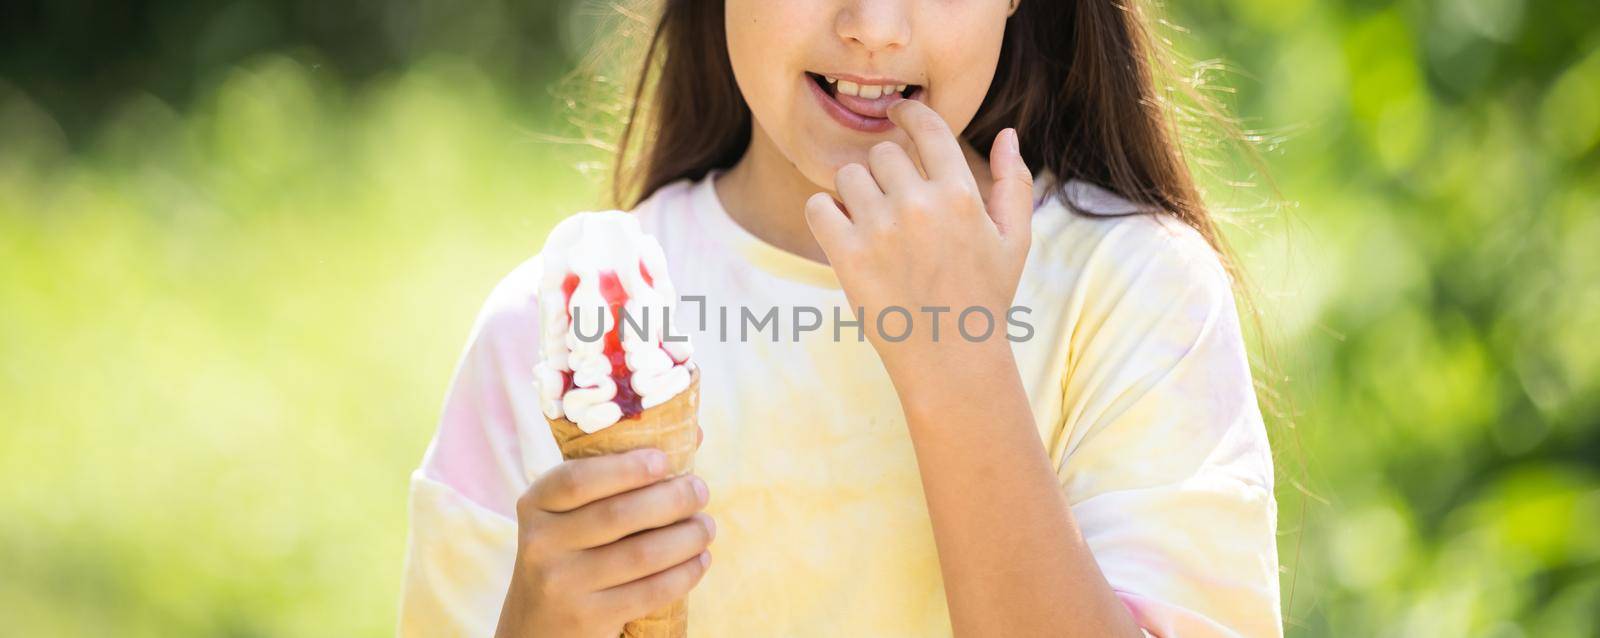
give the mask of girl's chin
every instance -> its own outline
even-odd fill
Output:
[[[815,172],[826,177],[826,182],[831,184],[833,174],[840,168],[851,163],[867,166],[870,145],[860,146],[840,140],[817,140],[807,154],[808,160],[801,165],[813,168],[806,173]]]

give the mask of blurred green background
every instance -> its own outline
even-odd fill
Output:
[[[600,2],[466,0],[223,2],[57,0],[0,7],[0,564],[0,634],[23,636],[372,636],[392,633],[404,541],[406,476],[420,458],[475,312],[495,281],[535,251],[558,216],[595,205],[600,180],[576,168],[605,155],[552,137],[580,135],[557,82],[590,45]],[[1600,636],[1600,236],[1600,2],[1545,0],[1203,0],[1170,6],[1174,40],[1261,139],[1267,167],[1289,206],[1275,205],[1262,177],[1235,156],[1206,171],[1211,200],[1237,221],[1229,230],[1251,274],[1276,363],[1261,369],[1280,464],[1281,542],[1288,633],[1299,636]]]

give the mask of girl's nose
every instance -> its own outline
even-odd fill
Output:
[[[845,2],[836,19],[836,29],[840,37],[856,42],[869,51],[874,51],[895,47],[903,47],[908,43],[911,33],[908,2],[901,0],[852,0]]]

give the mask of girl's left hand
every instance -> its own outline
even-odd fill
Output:
[[[809,198],[805,210],[810,228],[829,260],[852,306],[863,309],[861,329],[890,368],[899,360],[932,350],[931,344],[969,343],[956,326],[962,311],[975,306],[989,311],[988,321],[975,310],[966,319],[967,335],[983,335],[986,323],[993,327],[987,339],[1005,341],[1006,313],[1013,300],[1029,248],[1034,178],[1021,157],[1014,128],[1002,131],[992,146],[989,166],[995,182],[986,200],[982,195],[957,139],[943,119],[927,105],[914,100],[901,100],[889,109],[888,117],[910,136],[927,176],[926,180],[903,148],[894,142],[881,142],[869,149],[869,168],[853,162],[837,170],[834,183],[848,213],[825,191]]]

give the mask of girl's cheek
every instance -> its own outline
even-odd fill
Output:
[[[1006,21],[1003,2],[1000,11],[977,7],[979,3],[957,3],[960,7],[949,12],[930,17],[919,25],[921,40],[926,48],[926,62],[930,88],[928,96],[929,106],[946,118],[954,130],[961,130],[976,114],[996,72]]]

